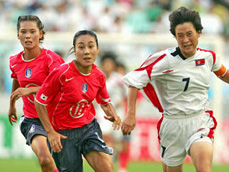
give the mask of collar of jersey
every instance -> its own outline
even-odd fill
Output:
[[[174,56],[178,55],[184,60],[188,59],[184,57],[181,52],[179,47],[176,47],[176,51],[172,53],[170,53]]]

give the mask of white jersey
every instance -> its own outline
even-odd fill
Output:
[[[209,104],[208,99],[208,92],[210,79],[210,75],[212,71],[217,71],[220,69],[221,65],[220,61],[213,51],[206,50],[198,48],[195,55],[189,58],[185,58],[181,53],[179,48],[174,47],[165,50],[154,54],[148,57],[148,59],[137,69],[129,73],[122,78],[125,83],[130,86],[133,86],[139,89],[142,89],[145,94],[153,104],[155,106],[165,115],[170,116],[181,116],[190,115],[203,112],[208,109]]]

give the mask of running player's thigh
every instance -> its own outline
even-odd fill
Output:
[[[168,166],[167,168],[167,172],[183,172],[183,167],[182,166],[184,165],[178,165],[180,166],[172,167]]]
[[[196,142],[191,145],[190,152],[191,157],[194,165],[196,169],[207,168],[211,168],[213,156],[213,147],[212,143],[211,143],[207,141],[199,141],[201,142]]]
[[[92,151],[85,155],[85,158],[90,165],[95,171],[106,172],[112,172],[114,171],[113,166],[112,158],[111,155],[107,154],[103,152],[96,151]]]
[[[163,172],[167,172],[167,165],[166,164],[162,162],[162,164]]]
[[[163,172],[183,172],[183,164],[182,164],[178,166],[172,167],[168,166],[162,162]]]
[[[41,135],[35,135],[33,139],[32,140],[31,146],[34,152],[38,157],[43,155],[44,156],[51,156],[50,151],[47,144],[47,138],[45,136]]]

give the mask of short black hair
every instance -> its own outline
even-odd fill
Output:
[[[199,13],[196,11],[188,9],[185,7],[181,7],[171,13],[169,16],[170,26],[170,32],[175,36],[176,36],[175,29],[177,25],[182,24],[186,22],[191,22],[196,30],[202,32],[203,28],[202,24],[201,23],[201,19]]]

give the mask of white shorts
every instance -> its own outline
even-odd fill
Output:
[[[201,141],[205,141],[213,143],[214,135],[214,130],[217,126],[217,122],[213,116],[213,111],[207,111],[204,113],[200,114],[189,117],[177,118],[172,118],[164,116],[161,120],[162,120],[158,127],[159,131],[160,145],[160,150],[161,158],[162,162],[169,166],[178,166],[183,163],[186,156],[189,152],[190,148],[193,143]]]

